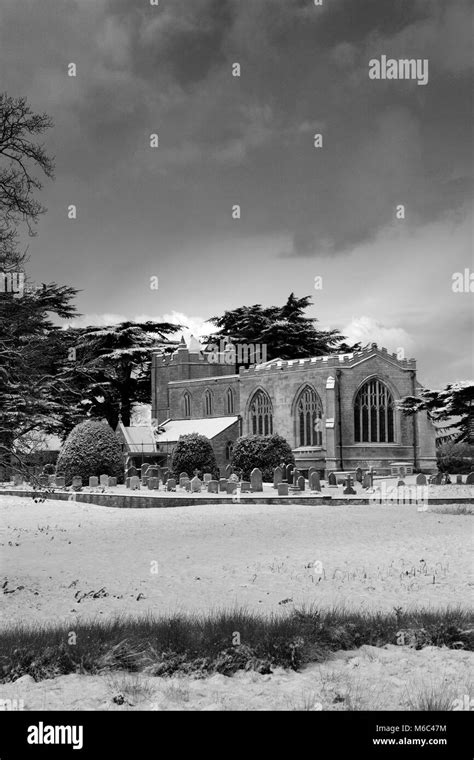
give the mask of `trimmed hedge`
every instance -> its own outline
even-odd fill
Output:
[[[219,477],[219,472],[211,442],[206,436],[196,433],[193,433],[180,436],[173,453],[172,460],[172,472],[177,479],[181,472],[186,472],[191,479],[195,469],[199,470],[201,476],[205,473],[211,473],[215,479]]]
[[[89,477],[105,474],[117,478],[119,482],[123,482],[124,470],[124,462],[120,444],[114,432],[107,422],[88,420],[77,425],[68,436],[59,455],[55,473],[65,475],[66,485],[70,485],[74,476],[82,476],[83,485],[87,485]]]
[[[263,480],[267,482],[273,482],[273,469],[283,463],[288,464],[295,464],[294,456],[290,446],[284,438],[277,434],[267,436],[255,435],[241,436],[234,445],[231,464],[234,469],[241,471],[244,479],[249,480],[252,469],[258,467],[262,472]]]

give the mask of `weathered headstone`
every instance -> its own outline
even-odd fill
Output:
[[[151,465],[147,470],[147,478],[156,478],[160,479],[160,468],[157,466]]]
[[[237,482],[233,481],[229,479],[227,482],[227,484],[226,488],[227,494],[233,494],[237,492]]]
[[[176,491],[176,480],[172,478],[170,478],[169,480],[168,478],[166,485],[166,490],[169,491],[167,492]]]
[[[131,478],[129,477],[128,476],[125,480],[125,485],[127,489],[130,489],[131,487]]]
[[[191,481],[191,490],[194,494],[195,493],[201,492],[202,482],[199,477],[195,476],[194,476]]]
[[[75,488],[82,488],[82,477],[78,476],[74,476],[72,479],[72,487]]]
[[[132,476],[130,479],[130,489],[133,490],[140,490],[140,480],[138,476]]]
[[[456,478],[456,484],[461,485],[463,484],[462,474],[458,474]]]
[[[300,490],[301,491],[305,491],[305,480],[304,476],[300,475],[298,478],[297,484]]]
[[[427,479],[425,474],[421,473],[419,473],[416,478],[416,485],[426,485],[427,483]]]
[[[100,486],[104,487],[108,487],[108,483],[109,477],[107,474],[102,474],[100,477]]]
[[[278,466],[274,469],[273,476],[273,487],[277,489],[279,482],[280,484],[283,480],[283,473],[282,468]]]
[[[309,490],[312,491],[316,491],[321,492],[321,487],[319,473],[319,472],[315,470],[311,472],[309,482]]]
[[[188,476],[182,477],[184,476],[180,476],[179,481],[179,487],[184,489],[186,481],[187,481],[189,480]]]
[[[241,484],[241,493],[249,493],[250,491],[251,485],[250,481],[242,481]]]
[[[208,484],[213,478],[212,474],[210,473],[204,473],[203,476],[203,480],[204,484]]]
[[[348,476],[346,480],[346,485],[343,491],[344,495],[354,495],[357,493],[356,492],[352,486],[352,481],[351,476]]]
[[[362,484],[362,486],[364,489],[373,487],[373,476],[371,472],[366,472],[363,477]]]
[[[108,485],[109,487],[113,487],[117,486],[117,477],[113,476],[109,476],[108,481]]]
[[[126,476],[131,478],[137,476],[138,474],[138,472],[136,468],[133,465],[129,467],[126,472]]]
[[[144,477],[142,476],[146,475],[147,471],[151,465],[150,464],[150,463],[145,462],[141,464],[141,476]]]
[[[159,490],[159,482],[160,484],[159,478],[155,477],[148,477],[148,481],[147,485],[149,490]]]
[[[289,494],[289,490],[288,483],[281,483],[279,484],[278,485],[278,496],[288,496]]]
[[[208,482],[208,493],[218,493],[219,487],[219,482],[216,480],[211,480],[209,481]]]
[[[263,491],[262,473],[260,469],[254,468],[251,473],[250,477],[251,487],[251,492],[259,492]]]
[[[335,473],[331,472],[328,477],[328,485],[331,486],[335,486],[337,485]]]
[[[294,468],[295,467],[291,464],[288,464],[286,467],[286,480],[288,483],[292,482],[292,475]]]
[[[90,477],[89,478],[89,487],[98,487],[99,483],[99,480],[97,476],[92,476]]]
[[[219,491],[223,492],[226,491],[227,481],[227,479],[225,478],[221,478],[219,481]]]
[[[55,484],[57,487],[64,488],[65,486],[65,477],[63,476],[56,476],[55,480]]]
[[[293,471],[292,476],[292,481],[294,486],[297,487],[298,485],[298,478],[300,477],[300,473],[298,469],[296,467]]]
[[[362,483],[363,479],[363,472],[361,468],[360,467],[356,469],[355,479],[359,482]]]
[[[189,477],[188,473],[184,471],[182,472],[181,472],[179,477],[184,479],[188,479]]]
[[[436,473],[431,481],[434,485],[441,485],[443,478],[443,473],[441,472],[437,472],[439,473]]]

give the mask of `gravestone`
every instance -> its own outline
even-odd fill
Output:
[[[208,493],[218,493],[219,487],[219,482],[216,480],[211,480],[209,481],[208,482]]]
[[[140,490],[140,481],[139,477],[135,475],[135,476],[130,477],[130,489],[133,490]]]
[[[49,485],[53,485],[55,484],[55,480],[56,476],[54,474],[50,474],[49,476],[48,474],[48,483]]]
[[[176,491],[176,480],[172,478],[170,478],[169,480],[168,478],[166,485],[166,490],[169,491],[167,492]]]
[[[405,486],[405,482],[403,480],[399,480],[397,483],[397,488],[399,487],[403,487]]]
[[[352,486],[352,483],[351,476],[348,476],[346,480],[346,486],[342,492],[346,495],[354,495],[357,493],[356,492]]]
[[[109,477],[107,474],[104,474],[100,476],[100,485],[103,487],[108,487],[108,483]]]
[[[445,474],[444,478],[442,482],[444,485],[448,485],[452,483],[449,473],[445,473]]]
[[[204,473],[203,476],[203,480],[204,484],[208,484],[213,478],[212,474],[210,473]]]
[[[289,484],[290,483],[292,479],[292,475],[294,468],[295,467],[291,464],[288,464],[286,467],[286,480]]]
[[[109,476],[108,481],[108,487],[116,487],[117,485],[117,477]]]
[[[82,488],[82,477],[78,476],[74,476],[72,479],[72,487],[75,488]]]
[[[180,476],[179,481],[179,487],[184,489],[186,481],[189,480],[188,476],[182,477],[184,476]]]
[[[288,496],[289,494],[289,490],[288,483],[281,483],[279,484],[278,485],[278,496]]]
[[[46,487],[48,484],[48,479],[47,475],[40,475],[39,478],[39,486],[42,487]]]
[[[184,488],[187,492],[191,492],[191,480],[188,478],[184,483]]]
[[[129,467],[126,472],[127,477],[131,477],[130,478],[134,477],[138,475],[138,472],[136,468],[133,465]]]
[[[151,465],[147,470],[147,478],[156,478],[160,479],[160,476],[161,472],[159,467],[157,466]]]
[[[99,480],[97,476],[92,476],[90,477],[89,478],[89,487],[98,487],[99,483]]]
[[[257,468],[254,468],[251,473],[250,477],[251,487],[251,492],[263,492],[262,474],[261,470]]]
[[[160,484],[159,478],[155,477],[148,477],[148,481],[147,485],[149,490],[159,490],[159,482]]]
[[[280,484],[283,480],[283,473],[282,468],[278,466],[274,469],[273,476],[273,487],[277,489],[279,482]]]
[[[331,486],[335,486],[337,485],[335,473],[331,472],[328,477],[328,485]]]
[[[227,494],[233,494],[237,492],[237,482],[233,481],[229,479],[227,483],[227,487],[226,488]]]
[[[441,472],[437,472],[431,480],[430,482],[435,485],[441,485],[443,478],[443,473]]]
[[[141,474],[142,478],[145,474],[146,476],[147,471],[150,467],[151,466],[150,463],[144,462],[141,466]]]
[[[319,472],[315,470],[311,472],[309,482],[309,490],[312,491],[316,491],[321,492],[321,487],[319,473]]]
[[[421,473],[417,475],[416,480],[416,485],[426,485],[427,483],[426,475],[425,475]]]
[[[363,477],[362,483],[362,487],[365,488],[372,488],[373,486],[373,476],[371,472],[366,472]]]
[[[305,479],[302,475],[298,477],[297,484],[300,490],[301,491],[305,491]]]
[[[189,476],[187,472],[183,471],[184,472],[181,472],[179,477],[185,479],[189,479]]]
[[[237,483],[239,482],[239,478],[237,474],[236,473],[232,473],[228,479],[230,482]]]
[[[127,489],[130,489],[131,487],[131,478],[127,477],[125,480],[125,485]]]
[[[251,485],[250,481],[242,481],[241,484],[241,493],[249,493],[250,491]]]
[[[298,469],[296,467],[293,471],[292,476],[292,482],[293,486],[297,487],[298,485],[298,478],[300,477],[300,473]]]
[[[225,478],[221,478],[219,481],[219,491],[222,492],[226,491],[227,481],[227,479]]]
[[[362,483],[363,479],[363,472],[361,468],[359,466],[356,471],[355,478],[358,482]]]
[[[461,485],[463,484],[462,474],[458,474],[456,478],[456,484]]]
[[[201,492],[202,482],[199,477],[195,476],[194,476],[191,481],[191,490],[193,493],[197,493]]]
[[[226,466],[224,471],[226,479],[228,479],[232,473],[232,467],[230,464]]]
[[[65,477],[63,476],[56,476],[55,480],[55,484],[57,487],[64,488],[65,486]]]

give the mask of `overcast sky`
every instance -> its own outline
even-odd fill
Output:
[[[56,157],[56,181],[45,185],[41,199],[49,209],[29,243],[30,272],[37,281],[55,281],[82,289],[77,301],[84,323],[104,323],[124,318],[177,319],[198,333],[205,319],[242,304],[281,304],[291,291],[315,298],[311,313],[325,327],[339,327],[351,340],[374,341],[392,350],[401,347],[418,361],[419,380],[432,386],[472,376],[472,294],[452,292],[452,273],[473,270],[472,252],[472,13],[466,0],[324,0],[321,8],[311,0],[160,0],[157,8],[142,0],[0,0],[0,88],[14,96],[25,95],[35,110],[50,113],[56,125],[44,138],[48,151]],[[429,82],[369,79],[369,60],[382,57],[429,59]],[[67,205],[76,204],[78,219],[68,220]],[[232,205],[241,204],[241,220],[232,219]],[[323,134],[323,148],[314,148],[314,134]],[[241,78],[231,76],[234,62],[241,63]],[[395,218],[398,204],[405,205],[405,220]],[[159,148],[150,147],[150,134],[159,134]],[[76,63],[77,77],[68,77],[68,63]],[[159,277],[159,290],[150,289],[150,277]],[[323,289],[315,290],[315,277],[322,277]]]

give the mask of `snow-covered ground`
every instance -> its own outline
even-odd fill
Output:
[[[415,505],[325,506],[285,505],[202,505],[185,508],[127,510],[51,500],[36,505],[31,499],[1,496],[0,501],[1,586],[7,581],[2,598],[3,623],[71,620],[127,614],[209,611],[218,608],[240,606],[259,612],[277,611],[294,604],[341,605],[355,609],[386,610],[425,606],[468,605],[472,603],[472,516],[439,513],[436,506],[420,512]],[[104,589],[98,597],[81,596]]]
[[[305,603],[325,607],[342,606],[357,610],[383,610],[472,605],[473,580],[471,574],[472,516],[439,513],[439,506],[420,512],[415,505],[385,506],[225,505],[207,504],[186,508],[127,510],[51,500],[36,504],[30,499],[0,496],[0,541],[2,601],[1,625],[71,622],[86,618],[104,619],[117,615],[165,614],[175,611],[203,613],[240,606],[261,613],[278,612]],[[239,673],[230,679],[219,674],[205,679],[179,678],[163,679],[117,672],[96,676],[68,675],[36,683],[28,676],[0,687],[0,699],[23,699],[25,709],[157,710],[416,709],[432,692],[446,702],[442,709],[472,693],[473,654],[468,652],[429,647],[418,652],[403,645],[378,649],[366,646],[356,651],[337,653],[331,661],[305,668],[300,674],[278,670],[271,675]]]
[[[96,676],[68,675],[35,683],[31,676],[24,676],[14,683],[0,684],[0,699],[23,700],[24,710],[337,710],[406,710],[423,709],[425,700],[436,699],[432,706],[442,710],[453,709],[466,709],[466,696],[473,696],[472,671],[474,656],[468,652],[429,647],[418,651],[409,648],[389,645],[384,648],[364,646],[355,651],[337,653],[333,659],[320,665],[310,665],[299,673],[277,669],[271,676],[242,671],[230,678],[219,674],[203,679],[187,677],[160,678],[116,672]]]

